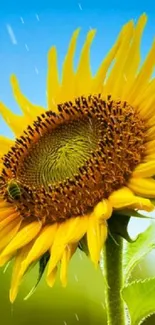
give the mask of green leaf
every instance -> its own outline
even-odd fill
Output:
[[[134,267],[148,254],[151,250],[155,248],[155,225],[153,222],[146,230],[137,237],[137,240],[132,243],[126,243],[124,253],[123,261],[124,279],[126,282],[129,277]]]
[[[113,233],[114,234],[118,235],[130,242],[132,242],[132,240],[129,235],[128,232],[128,224],[130,220],[130,216],[119,214],[119,215],[114,213],[110,219],[108,221],[108,227],[110,236],[113,237]]]
[[[120,215],[124,215],[130,217],[134,217],[144,219],[154,219],[154,218],[148,215],[145,215],[142,213],[132,209],[123,209],[121,210],[115,211],[115,213],[113,214]]]
[[[131,321],[131,325],[136,325],[141,324],[143,320],[152,314],[155,313],[155,278],[151,278],[143,281],[142,280],[135,282],[133,282],[128,285],[122,289],[122,296],[124,300],[127,305],[130,315]]]
[[[36,283],[24,299],[25,300],[29,299],[32,296],[36,289],[43,275],[45,269],[50,257],[50,254],[51,253],[47,252],[40,258],[39,263],[39,271],[38,278]]]
[[[155,199],[150,199],[151,203],[153,203],[155,206]],[[155,180],[155,177],[153,177],[154,178]]]
[[[152,217],[149,217],[142,214],[137,211],[129,209],[122,209],[124,210],[116,211],[114,212],[112,216],[108,221],[108,226],[110,235],[116,234],[120,236],[129,242],[133,242],[136,240],[133,240],[130,236],[128,232],[128,225],[131,217],[134,217],[146,219],[152,219]]]
[[[81,251],[82,251],[88,256],[89,255],[89,251],[88,248],[86,234],[80,241],[78,247]]]

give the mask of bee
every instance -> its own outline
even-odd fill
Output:
[[[7,188],[7,192],[10,198],[11,199],[15,201],[19,200],[21,197],[21,193],[22,195],[20,186],[15,180],[11,180],[8,184]]]

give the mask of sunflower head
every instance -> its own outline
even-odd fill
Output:
[[[104,198],[107,198],[115,190],[126,184],[134,169],[142,159],[145,152],[145,135],[146,127],[144,122],[127,102],[121,101],[115,102],[109,95],[105,101],[99,94],[92,96],[75,98],[74,102],[68,102],[58,105],[59,115],[49,111],[37,117],[32,126],[28,126],[21,137],[15,140],[15,144],[7,154],[3,157],[2,184],[1,191],[6,200],[15,204],[18,208],[24,218],[32,217],[47,221],[59,221],[80,215],[87,214],[93,210],[94,206]]]
[[[142,15],[135,27],[132,21],[126,24],[122,29],[115,44],[101,64],[95,76],[91,74],[89,59],[90,46],[96,31],[89,31],[81,53],[79,62],[76,72],[73,68],[74,54],[79,30],[74,32],[64,61],[62,78],[59,82],[58,73],[56,48],[49,50],[48,61],[47,90],[47,110],[30,102],[22,93],[15,75],[10,78],[14,95],[23,112],[22,116],[15,115],[4,104],[0,103],[0,111],[3,117],[15,133],[15,141],[1,137],[0,212],[0,265],[3,265],[14,256],[14,266],[10,294],[11,301],[15,300],[22,277],[30,265],[39,260],[42,271],[48,263],[47,282],[51,287],[54,283],[59,262],[61,263],[60,276],[62,283],[66,285],[67,267],[68,263],[81,241],[86,240],[87,250],[93,262],[98,265],[101,250],[107,236],[107,220],[114,213],[113,218],[118,218],[115,212],[125,209],[135,210],[139,209],[150,211],[155,208],[149,198],[155,198],[155,182],[153,178],[155,171],[155,156],[154,152],[155,134],[155,119],[154,114],[155,94],[155,80],[151,78],[155,62],[155,46],[154,43],[144,63],[140,69],[140,43],[142,32],[146,22],[146,16]]]

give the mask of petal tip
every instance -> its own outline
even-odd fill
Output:
[[[17,296],[17,292],[18,293],[16,289],[11,288],[9,294],[9,299],[12,305],[15,301]]]

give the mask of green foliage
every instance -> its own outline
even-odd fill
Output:
[[[39,271],[38,278],[36,283],[28,294],[28,295],[23,299],[26,300],[32,296],[32,295],[35,291],[43,275],[47,264],[49,260],[50,256],[49,252],[47,252],[40,258],[39,263]]]
[[[119,214],[118,216],[115,212],[112,217],[108,220],[108,225],[109,233],[112,237],[112,234],[121,236],[123,238],[130,242],[132,242],[132,240],[129,235],[128,232],[127,227],[128,229],[128,224],[130,220],[130,216]]]
[[[147,230],[142,233],[138,236],[136,241],[130,244],[128,243],[126,243],[126,245],[124,253],[123,270],[125,282],[128,279],[134,267],[148,254],[151,250],[155,248],[155,225],[153,222],[147,229]]]
[[[155,278],[150,279],[140,280],[136,282],[130,282],[130,277],[133,270],[141,261],[144,257],[154,249],[155,249],[155,223],[153,222],[143,233],[139,234],[135,240],[131,239],[128,233],[128,226],[131,216],[134,212],[135,217],[148,219],[148,217],[144,216],[137,211],[133,212],[129,210],[122,210],[124,211],[115,212],[108,222],[109,235],[113,240],[113,249],[112,254],[115,254],[115,250],[118,246],[118,250],[120,249],[117,240],[117,236],[121,237],[125,239],[124,243],[123,258],[123,276],[123,286],[121,289],[122,297],[126,304],[131,320],[131,325],[137,325],[141,323],[144,319],[148,317],[155,312]],[[115,268],[114,272],[118,274],[117,275],[113,273],[113,277],[115,277],[117,283],[119,275]],[[104,272],[103,273],[106,281],[106,278]],[[119,304],[119,301],[116,302]]]
[[[151,278],[143,281],[141,281],[133,282],[124,287],[122,291],[122,296],[128,307],[128,308],[130,315],[131,321],[131,325],[136,325],[141,324],[144,319],[154,313],[155,313],[155,278]]]
[[[123,257],[123,268],[124,286],[122,289],[122,296],[128,308],[131,320],[131,325],[136,325],[141,324],[141,322],[155,312],[155,278],[146,279],[133,282],[129,283],[130,276],[132,271],[139,262],[150,252],[155,248],[155,223],[152,223],[144,232],[140,234],[134,242],[126,242]]]
[[[131,214],[134,217],[145,219],[153,219],[150,217],[146,216],[142,214],[137,211],[132,210],[128,209],[124,209],[121,211],[115,211],[112,216],[108,221],[108,225],[109,233],[118,235],[125,239],[125,240],[129,242],[133,242],[133,240],[130,236],[128,232],[128,225],[131,218]]]

